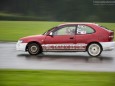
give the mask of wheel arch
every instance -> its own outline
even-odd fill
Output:
[[[95,41],[88,43],[88,45],[86,47],[86,51],[87,51],[90,44],[94,43],[99,44],[102,50],[103,50],[103,49],[102,45],[98,42],[96,41]]]
[[[38,44],[41,50],[41,53],[43,49],[42,48],[41,44],[39,42],[35,41],[30,41],[26,46],[25,51],[28,51],[28,45],[32,43],[34,43]]]

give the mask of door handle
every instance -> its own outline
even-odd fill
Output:
[[[70,37],[70,39],[74,39],[74,37]]]

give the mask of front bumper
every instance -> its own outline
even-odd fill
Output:
[[[18,50],[25,51],[26,49],[27,43],[23,43],[20,41],[18,41],[16,45],[16,50]]]
[[[115,42],[100,42],[100,43],[102,46],[103,50],[106,50],[107,51],[115,49]]]

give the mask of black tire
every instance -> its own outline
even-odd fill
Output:
[[[102,52],[102,48],[100,44],[96,43],[92,43],[88,46],[87,51],[90,56],[96,57],[99,56]]]
[[[28,51],[30,55],[36,55],[41,53],[41,48],[39,44],[35,43],[31,43],[29,44],[28,45]]]

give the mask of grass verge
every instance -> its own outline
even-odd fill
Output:
[[[64,22],[55,22],[41,21],[0,21],[0,41],[16,41],[20,38],[25,36],[32,35],[42,34],[43,33],[49,29],[62,23]],[[104,26],[112,30],[115,30],[115,23],[97,23]]]
[[[12,70],[0,69],[0,86],[115,86],[115,72],[88,72],[72,71],[64,71],[48,70]]]

